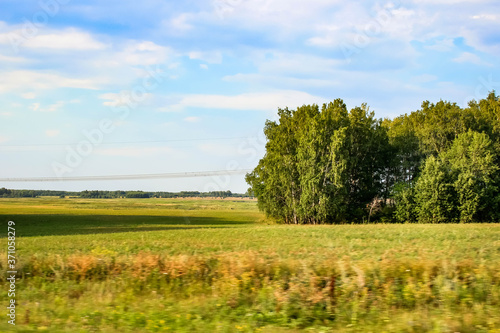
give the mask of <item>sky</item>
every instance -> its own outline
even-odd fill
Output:
[[[304,104],[323,104],[341,97],[350,109],[366,102],[377,118],[393,117],[419,109],[423,101],[449,100],[465,107],[469,100],[485,98],[490,90],[500,90],[500,2],[484,0],[345,1],[329,0],[224,0],[192,1],[148,0],[139,1],[0,0],[0,178],[65,177],[228,171],[231,175],[156,179],[23,182],[1,181],[0,187],[20,189],[87,190],[201,191],[226,190],[243,193],[248,189],[243,173],[254,168],[265,152],[263,130],[267,118],[274,121],[278,108],[295,108]]]

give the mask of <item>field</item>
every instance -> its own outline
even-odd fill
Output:
[[[12,199],[0,199],[0,219],[4,227],[0,237],[0,270],[7,271],[7,220],[15,221],[18,281],[16,287],[16,326],[8,325],[4,313],[0,325],[1,332],[319,332],[500,332],[500,224],[436,225],[391,225],[284,226],[269,223],[257,209],[255,201],[228,198],[223,200],[153,199],[76,199],[46,198]],[[0,295],[4,305],[9,298],[5,273],[0,280]]]

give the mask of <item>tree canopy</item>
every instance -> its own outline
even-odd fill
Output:
[[[468,108],[462,108],[455,103],[440,101],[435,104],[425,101],[420,110],[391,119],[376,119],[374,113],[364,104],[349,111],[341,99],[322,105],[304,105],[294,110],[278,109],[278,121],[267,121],[263,130],[267,139],[266,153],[254,170],[246,176],[251,191],[258,199],[259,208],[269,217],[284,223],[309,224],[369,221],[375,219],[400,222],[456,222],[491,221],[498,218],[500,198],[499,155],[500,141],[500,100],[493,91],[485,100],[470,102]]]

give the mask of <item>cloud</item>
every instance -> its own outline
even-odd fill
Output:
[[[75,78],[68,75],[62,75],[57,73],[41,71],[19,70],[1,73],[2,79],[0,82],[0,93],[15,91],[22,91],[28,89],[31,91],[41,89],[41,90],[63,88],[97,89],[98,86],[96,81],[91,79]]]
[[[217,51],[207,52],[193,51],[188,53],[189,58],[192,59],[202,60],[203,61],[212,64],[218,64],[222,63],[222,56],[221,52]]]
[[[19,29],[19,25],[11,25],[4,23],[0,28],[0,66],[2,79],[0,83],[0,93],[11,91],[40,94],[39,90],[66,88],[89,89],[99,89],[130,85],[148,75],[145,69],[156,65],[162,65],[173,73],[169,74],[174,77],[176,64],[173,58],[178,56],[170,48],[146,39],[131,40],[119,37],[111,39],[103,34],[98,35],[90,32],[74,28],[55,29],[48,27],[39,28],[38,34],[25,40],[22,46],[22,57],[7,56],[10,51],[10,37]],[[105,39],[112,40],[111,42],[101,41]]]
[[[200,68],[206,70],[208,70],[208,65],[204,64],[200,64]]]
[[[260,0],[246,1],[240,0],[238,1],[220,1],[223,6],[213,6],[213,14],[209,16],[213,24],[230,25],[239,29],[260,30],[269,34],[269,37],[279,40],[283,38],[294,38],[297,32],[302,30],[319,19],[330,16],[333,10],[338,9],[339,0],[313,0],[309,1],[295,0]]]
[[[54,112],[56,111],[65,105],[65,102],[63,101],[59,101],[55,103],[50,105],[45,109],[42,111],[50,112]]]
[[[0,53],[0,63],[6,63],[4,62],[15,63],[23,63],[27,62],[27,59],[22,57],[13,57],[2,55]]]
[[[500,19],[500,15],[488,14],[483,14],[479,15],[474,15],[472,18],[476,20],[482,20],[493,21],[497,21]]]
[[[443,39],[434,41],[434,43],[433,44],[424,46],[425,49],[437,51],[442,52],[447,52],[453,50],[455,47],[453,38],[445,38]]]
[[[34,111],[38,111],[40,107],[40,103],[33,103],[32,105],[31,103],[30,109]]]
[[[201,121],[201,118],[199,117],[192,116],[184,118],[185,123],[186,122],[195,123]]]
[[[446,5],[465,4],[467,3],[477,5],[475,4],[491,2],[491,0],[415,0],[413,1],[417,4],[425,4]]]
[[[278,89],[289,89],[294,90],[324,88],[331,89],[337,88],[343,84],[337,77],[333,76],[330,79],[326,78],[299,78],[287,76],[286,73],[276,75],[270,74],[261,74],[257,73],[249,74],[244,74],[240,73],[234,75],[222,77],[224,81],[238,83],[250,84],[258,86],[266,86]]]
[[[470,63],[478,65],[486,65],[490,66],[491,65],[487,63],[482,60],[478,55],[468,52],[464,52],[459,56],[453,59],[454,62],[459,63]]]
[[[182,13],[177,16],[167,20],[164,20],[162,23],[163,28],[168,32],[172,32],[176,34],[182,34],[194,29],[194,25],[189,23],[194,17],[194,15],[190,13]]]
[[[330,75],[335,69],[339,68],[346,63],[343,59],[335,59],[308,54],[277,52],[267,52],[259,54],[253,54],[254,61],[260,73],[273,74],[286,74],[290,76],[326,77]]]
[[[118,64],[140,65],[142,66],[158,64],[164,63],[168,58],[170,53],[172,52],[169,48],[161,46],[151,41],[135,41],[125,44],[123,51],[118,52],[112,60]]]
[[[107,48],[107,45],[98,41],[92,36],[89,33],[76,30],[76,29],[72,28],[60,31],[57,31],[52,33],[36,35],[35,37],[27,39],[23,46],[27,48],[38,49],[70,50],[72,51],[76,50],[80,51],[87,50],[101,50]]]
[[[113,107],[138,105],[140,103],[144,103],[152,98],[153,94],[151,93],[142,93],[136,97],[140,98],[134,98],[135,95],[130,91],[122,91],[119,93],[107,93],[99,95],[99,99],[106,100],[102,104],[105,106]]]
[[[46,130],[45,132],[46,136],[51,137],[55,137],[59,135],[60,133],[60,131],[58,130]]]
[[[293,108],[305,104],[320,103],[325,102],[324,98],[311,95],[301,91],[286,90],[284,91],[264,92],[256,93],[246,93],[232,96],[222,95],[197,94],[187,95],[183,96],[179,102],[174,107],[184,108],[188,107],[218,109],[243,110],[274,111],[278,108],[283,108],[288,107]]]
[[[36,94],[33,92],[29,92],[21,94],[21,97],[25,99],[32,99],[36,98]]]
[[[2,143],[6,142],[10,140],[11,139],[5,136],[0,136],[0,143]]]
[[[31,104],[29,107],[31,110],[39,112],[55,112],[62,108],[66,105],[69,104],[73,104],[80,103],[80,101],[76,99],[68,101],[58,101],[49,105],[45,107],[42,107],[41,103],[37,102]]]

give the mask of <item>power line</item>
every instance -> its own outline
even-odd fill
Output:
[[[177,139],[165,140],[143,141],[131,141],[109,142],[104,142],[97,145],[109,145],[130,144],[134,144],[157,143],[179,142],[202,141],[209,141],[226,140],[247,139],[256,138],[254,137],[228,137],[224,138],[212,138],[190,139]],[[31,147],[56,146],[70,146],[79,144],[79,141],[74,143],[66,143],[44,144],[30,144],[8,145],[0,145],[0,148]]]
[[[116,175],[94,176],[61,177],[41,177],[19,178],[0,178],[0,182],[48,182],[71,181],[93,181],[98,180],[102,181],[115,180],[127,180],[150,179],[184,178],[201,177],[218,176],[244,174],[253,171],[250,169],[242,169],[238,170],[224,170],[212,171],[194,172],[172,173],[147,174],[125,175]]]

